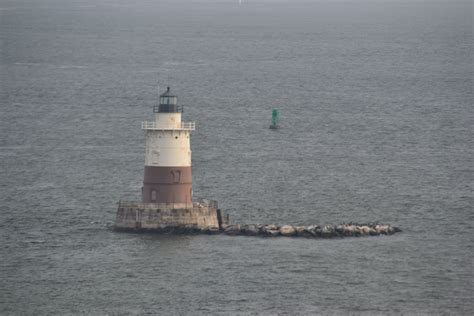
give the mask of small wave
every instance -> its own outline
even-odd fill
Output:
[[[15,62],[14,65],[29,66],[37,66],[42,65],[41,63],[37,63],[25,62]]]
[[[132,272],[127,272],[123,275],[127,278],[136,278],[136,274],[135,274]]]
[[[25,243],[30,244],[43,244],[47,242],[44,240],[26,240]]]
[[[195,67],[195,66],[199,67],[204,66],[208,66],[209,64],[209,63],[202,61],[196,61],[194,62],[165,62],[162,64],[166,67],[167,66],[175,67],[176,66]]]
[[[18,153],[18,151],[30,149],[33,147],[29,145],[21,145],[1,146],[0,144],[0,154],[5,155],[3,156],[17,155]]]
[[[23,66],[45,66],[54,68],[59,69],[85,69],[89,68],[88,66],[80,65],[58,65],[42,63],[26,62],[15,62],[14,65]]]
[[[157,69],[152,69],[150,70],[141,70],[135,71],[138,73],[157,73],[161,71]]]
[[[88,66],[72,65],[62,65],[57,68],[62,69],[87,69],[88,67]]]

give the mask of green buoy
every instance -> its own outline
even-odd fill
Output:
[[[270,125],[270,129],[275,129],[279,128],[278,121],[279,123],[279,111],[277,109],[273,109],[272,112],[272,124]]]

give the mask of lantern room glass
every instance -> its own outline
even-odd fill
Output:
[[[173,96],[162,96],[160,99],[160,104],[164,104],[175,105],[177,104],[177,98]]]

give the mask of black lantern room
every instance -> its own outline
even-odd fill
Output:
[[[167,87],[167,89],[164,93],[160,95],[160,103],[158,107],[154,106],[154,112],[165,113],[171,113],[182,112],[182,106],[178,106],[177,103],[177,97],[170,92],[170,87]]]

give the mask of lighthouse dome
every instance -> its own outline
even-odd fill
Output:
[[[171,87],[167,87],[167,90],[163,93],[160,96],[159,112],[171,113],[176,112],[182,112],[182,108],[177,105],[177,97],[171,93],[170,88]]]

